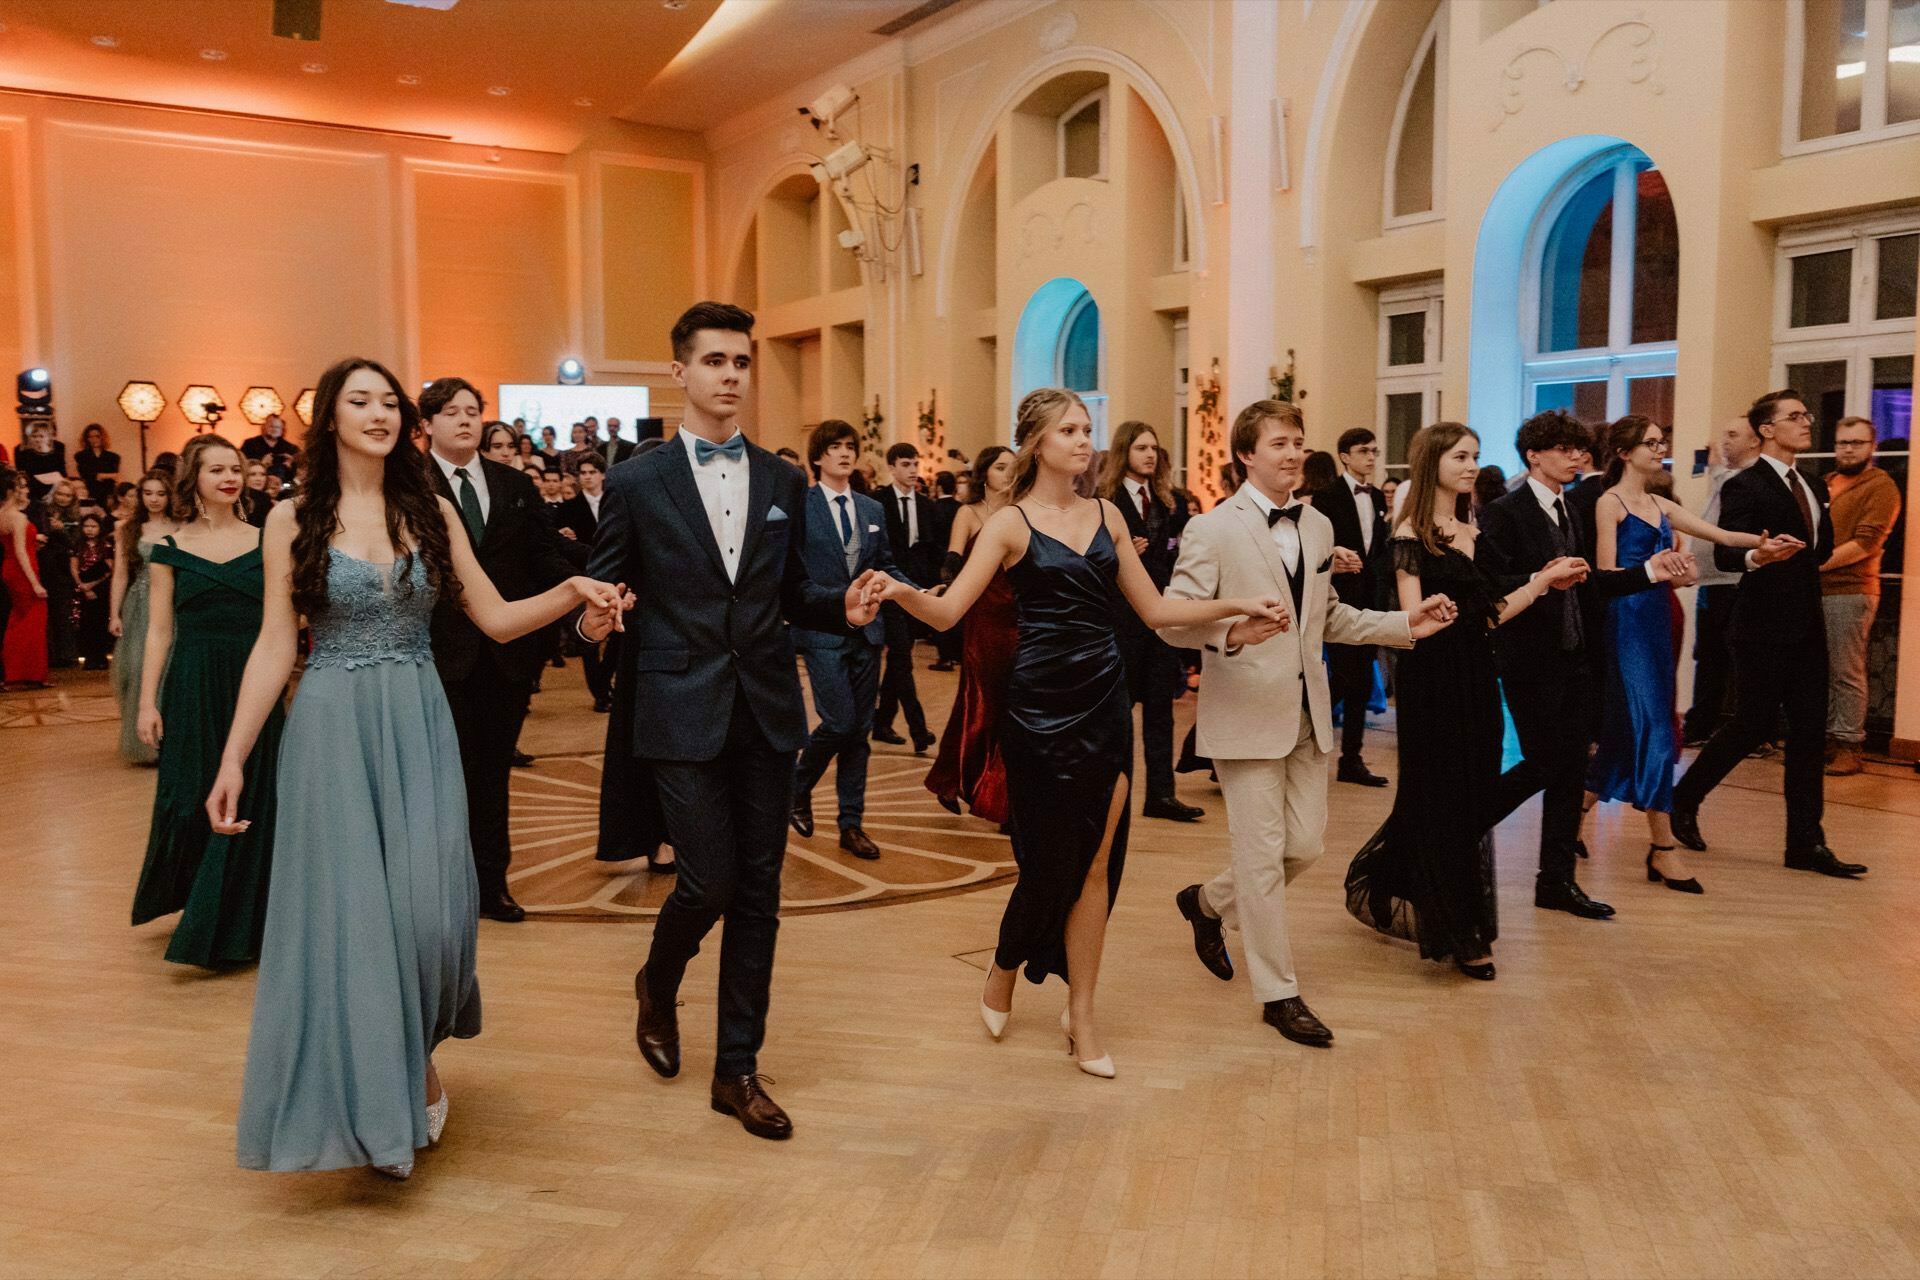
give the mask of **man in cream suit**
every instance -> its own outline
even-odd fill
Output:
[[[1231,837],[1231,865],[1206,885],[1193,884],[1176,895],[1176,905],[1193,928],[1196,951],[1209,972],[1226,981],[1233,973],[1222,932],[1223,922],[1241,931],[1255,997],[1263,1007],[1263,1019],[1291,1041],[1321,1048],[1334,1038],[1299,996],[1285,913],[1285,886],[1321,855],[1327,818],[1328,752],[1336,744],[1322,643],[1405,647],[1451,622],[1454,605],[1444,596],[1429,597],[1414,613],[1361,610],[1340,602],[1330,589],[1336,554],[1332,526],[1324,515],[1292,499],[1307,452],[1302,415],[1289,403],[1263,399],[1243,409],[1232,427],[1231,447],[1243,484],[1236,494],[1187,526],[1167,597],[1199,599],[1278,593],[1292,602],[1292,625],[1251,619],[1194,628],[1164,628],[1159,635],[1171,644],[1203,651],[1203,673],[1197,720],[1197,749],[1214,760],[1225,796]]]

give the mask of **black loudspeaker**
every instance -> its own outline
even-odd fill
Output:
[[[274,0],[272,10],[273,36],[304,41],[318,41],[321,37],[321,18],[322,0]]]
[[[635,419],[634,424],[637,440],[660,439],[664,438],[664,419],[655,417]]]

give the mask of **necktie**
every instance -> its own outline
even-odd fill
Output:
[[[1297,503],[1286,507],[1270,509],[1267,513],[1267,523],[1270,529],[1282,518],[1294,521],[1297,526],[1300,513],[1303,505]]]
[[[914,545],[910,498],[905,495],[898,495],[898,500],[902,530],[908,546]]]
[[[736,432],[726,443],[717,445],[697,436],[694,437],[694,457],[696,464],[703,465],[716,455],[720,455],[733,462],[741,462],[745,457],[745,441],[743,436]]]
[[[1570,652],[1580,649],[1583,641],[1584,620],[1580,611],[1576,591],[1570,588],[1558,592],[1561,615],[1561,633],[1560,646],[1563,651]],[[1576,554],[1577,546],[1563,498],[1556,496],[1554,505],[1556,538],[1561,554],[1569,556]]]
[[[1810,494],[1805,481],[1790,468],[1787,474],[1790,487],[1794,492],[1808,536],[1809,545],[1813,542],[1818,533],[1815,515]]]
[[[1557,526],[1562,538],[1563,547],[1567,542],[1570,529],[1568,515],[1562,498],[1556,497],[1554,507]]]
[[[484,534],[485,521],[471,476],[466,466],[454,469],[460,483],[458,497],[464,521],[467,525],[472,543],[477,548]]]
[[[834,500],[838,508],[838,519],[843,545],[843,554],[850,575],[858,555],[859,548],[849,514],[849,495],[838,495]]]

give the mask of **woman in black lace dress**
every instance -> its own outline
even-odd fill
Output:
[[[1491,953],[1497,930],[1491,829],[1506,815],[1497,809],[1504,726],[1491,629],[1525,610],[1549,590],[1568,588],[1586,575],[1585,562],[1568,558],[1553,561],[1518,589],[1503,594],[1474,561],[1476,530],[1464,517],[1478,471],[1479,438],[1463,424],[1442,422],[1419,430],[1410,447],[1409,497],[1391,543],[1401,607],[1416,607],[1424,595],[1445,594],[1458,606],[1456,625],[1420,640],[1399,661],[1396,677],[1399,783],[1392,813],[1350,864],[1346,882],[1348,909],[1359,921],[1387,935],[1417,941],[1423,958],[1452,961],[1469,977],[1493,979]]]

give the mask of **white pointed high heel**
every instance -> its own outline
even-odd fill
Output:
[[[427,1106],[426,1111],[428,1122],[429,1146],[437,1146],[444,1131],[451,1103],[443,1086],[439,1099]]]
[[[980,1004],[980,1014],[983,1022],[991,1037],[996,1041],[1001,1039],[1011,1016],[1011,1011],[1000,1011],[992,1009],[982,1000]]]
[[[1070,1009],[1063,1009],[1060,1021],[1061,1028],[1067,1037],[1069,1055],[1074,1057],[1077,1066],[1082,1072],[1103,1079],[1114,1079],[1117,1073],[1111,1054],[1092,1060],[1080,1060],[1075,1052],[1075,1042],[1071,1027]]]

